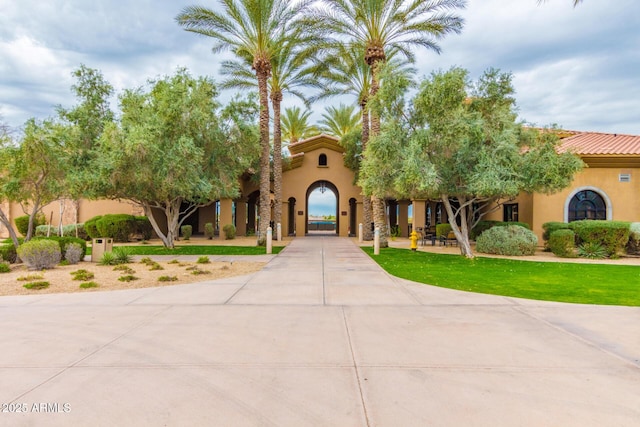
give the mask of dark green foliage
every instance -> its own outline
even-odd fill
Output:
[[[90,239],[105,237],[107,236],[100,236],[97,227],[97,221],[98,221],[102,218],[101,214],[100,216],[96,216],[88,220],[84,223],[85,230]]]
[[[82,239],[73,237],[68,237],[64,236],[62,237],[54,236],[49,237],[36,237],[32,240],[49,240],[57,242],[60,247],[61,254],[65,255],[69,244],[74,243],[78,244],[82,250],[80,259],[82,259],[86,256],[87,250],[86,241]]]
[[[448,233],[452,231],[452,226],[448,223],[444,223],[440,224],[436,224],[436,236],[439,237],[447,237]]]
[[[6,262],[0,262],[0,273],[7,273],[11,271],[10,264]]]
[[[136,234],[139,234],[143,240],[151,240],[153,233],[153,229],[148,217],[144,216],[135,216],[136,228]]]
[[[1,244],[0,247],[0,258],[4,261],[6,261],[10,263],[15,263],[17,258],[17,254],[15,246],[11,243],[12,244]]]
[[[607,250],[607,255],[612,256],[622,253],[629,240],[630,230],[630,223],[621,221],[585,220],[580,221],[571,222],[571,227],[574,231],[577,237],[577,244],[588,243],[599,243]]]
[[[26,236],[28,231],[29,220],[30,216],[25,214],[24,216],[16,217],[14,221],[16,226],[17,231],[24,236]],[[34,232],[35,232],[36,227],[42,225],[46,224],[46,220],[43,214],[37,214],[34,220]]]
[[[212,223],[206,223],[205,226],[205,234],[206,238],[210,240],[213,239],[215,233],[214,228]]]
[[[232,224],[228,224],[223,226],[223,230],[225,234],[225,238],[226,240],[230,240],[235,239],[236,235],[236,227]]]
[[[130,275],[124,275],[119,277],[118,280],[124,282],[128,282],[136,280],[140,279],[139,278],[135,276],[128,274]]]
[[[169,282],[176,281],[178,280],[177,276],[160,276],[158,279],[159,282]]]
[[[99,287],[99,286],[96,282],[92,281],[90,282],[88,282],[82,283],[78,286],[83,289],[94,288]]]
[[[181,226],[181,233],[184,240],[189,240],[192,234],[192,226],[190,225],[185,225]]]
[[[542,225],[543,230],[543,234],[542,236],[546,246],[552,232],[561,229],[571,229],[570,224],[563,222],[547,222]]]
[[[24,285],[23,286],[24,288],[32,290],[36,290],[45,289],[49,287],[50,283],[46,281],[38,281],[36,282],[31,282]]]
[[[135,234],[137,229],[137,223],[134,216],[125,214],[109,214],[101,217],[96,223],[97,232],[101,235],[97,237],[108,237],[113,238],[115,242],[128,242],[130,235]]]
[[[534,255],[537,247],[537,237],[533,232],[526,228],[519,225],[510,225],[506,226],[501,226],[493,227],[487,230],[480,235],[477,240],[476,249],[479,252],[493,254],[517,256]]]
[[[530,230],[531,228],[528,223],[518,222],[507,222],[497,221],[485,220],[483,221],[479,221],[476,225],[471,231],[469,236],[471,240],[475,240],[485,231],[493,227],[498,226],[506,226],[515,225],[523,227]]]
[[[550,233],[550,236],[547,245],[552,252],[557,256],[562,257],[575,257],[575,241],[576,237],[574,231],[569,229],[559,229]]]

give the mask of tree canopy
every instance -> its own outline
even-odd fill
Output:
[[[447,210],[449,220],[464,256],[472,257],[468,235],[471,228],[498,200],[516,197],[521,191],[553,193],[569,185],[574,175],[584,165],[578,157],[570,153],[558,153],[556,149],[559,139],[554,132],[527,128],[516,121],[514,92],[511,75],[491,69],[487,71],[475,82],[470,81],[467,70],[454,68],[446,72],[436,72],[423,81],[418,92],[408,106],[403,100],[409,81],[399,75],[394,78],[386,77],[387,82],[370,104],[383,117],[383,126],[380,134],[371,140],[366,148],[360,182],[364,190],[380,197],[386,196],[440,199]]]

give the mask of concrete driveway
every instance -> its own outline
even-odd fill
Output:
[[[9,297],[0,297],[0,425],[93,426],[608,426],[636,426],[640,424],[640,308],[573,305],[473,294],[415,284],[387,275],[349,239],[313,237],[296,239],[262,271],[252,275],[196,284],[124,291]]]

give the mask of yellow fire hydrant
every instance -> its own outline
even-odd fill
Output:
[[[416,251],[417,249],[418,234],[416,231],[412,231],[410,235],[410,247],[412,251]]]

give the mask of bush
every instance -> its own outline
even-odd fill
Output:
[[[437,224],[436,227],[436,237],[446,237],[452,230],[452,228],[450,224],[446,223],[441,223],[443,224]]]
[[[570,229],[558,229],[551,232],[547,244],[549,248],[556,256],[563,257],[575,257],[575,241],[576,237],[574,231]]]
[[[130,235],[135,234],[137,229],[137,223],[134,216],[125,214],[109,214],[101,217],[96,223],[97,230],[100,235],[96,237],[108,237],[113,238],[115,242],[128,242]]]
[[[153,233],[153,228],[150,221],[148,217],[144,216],[134,216],[136,227],[136,234],[140,235],[142,240],[151,240]]]
[[[214,235],[215,235],[215,231],[212,223],[206,223],[205,226],[205,234],[206,238],[210,240],[213,239]]]
[[[95,277],[93,272],[88,271],[84,269],[81,269],[70,273],[72,276],[74,281],[75,280],[84,281],[92,279]]]
[[[591,259],[601,259],[607,257],[607,252],[603,246],[599,243],[595,242],[590,242],[588,243],[584,243],[578,247],[578,256]]]
[[[200,256],[197,260],[196,262],[200,264],[205,264],[210,263],[210,260],[208,256]]]
[[[16,217],[14,221],[17,231],[24,236],[26,236],[28,232],[29,218],[31,217],[28,215],[23,215],[25,216]],[[46,220],[44,215],[40,213],[35,216],[34,221],[34,234],[35,230],[38,226],[46,224]]]
[[[64,258],[71,264],[76,264],[84,258],[84,254],[85,252],[80,244],[73,242],[67,245],[66,248]]]
[[[103,237],[108,237],[106,236],[100,236],[97,227],[97,221],[98,221],[102,218],[101,214],[100,216],[96,216],[86,221],[85,220],[84,227],[86,232],[89,237],[89,238],[93,239]]]
[[[507,222],[497,221],[483,220],[485,221],[480,221],[474,226],[469,235],[470,240],[475,240],[485,231],[493,227],[498,226],[506,226],[515,225],[523,227],[530,230],[531,228],[528,223],[516,222]]]
[[[477,238],[476,249],[479,252],[493,254],[516,256],[531,255],[535,254],[538,241],[537,236],[531,231],[526,228],[518,225],[503,226],[493,227],[485,231]]]
[[[118,280],[124,282],[129,282],[134,281],[139,279],[139,278],[130,274],[128,275],[124,275],[119,277]]]
[[[24,288],[32,290],[36,290],[45,289],[49,287],[50,283],[46,281],[36,281],[38,282],[33,282],[23,285]]]
[[[63,236],[76,237],[76,229],[77,231],[77,237],[86,241],[89,238],[85,230],[83,222],[78,224],[71,224],[63,226]],[[59,236],[59,227],[55,227],[50,225],[39,225],[36,229],[35,236],[39,236],[46,237],[47,235],[52,236]]]
[[[575,221],[571,223],[571,229],[575,232],[578,244],[587,243],[600,243],[605,249],[608,256],[614,256],[623,251],[629,241],[630,229],[630,223],[626,222],[618,221],[590,220]]]
[[[626,249],[628,254],[636,255],[640,255],[640,222],[635,222],[630,224],[630,234]]]
[[[11,271],[10,265],[8,262],[0,261],[0,273],[7,273]]]
[[[548,241],[552,232],[557,230],[564,229],[571,229],[570,224],[563,222],[547,222],[542,225],[543,231],[542,237],[545,243],[545,248],[548,248]]]
[[[115,255],[111,252],[105,252],[102,256],[98,263],[101,265],[116,265],[115,259]]]
[[[66,254],[67,249],[68,245],[73,243],[79,245],[82,251],[81,254],[80,259],[83,259],[86,254],[86,241],[78,238],[72,237],[64,237],[52,236],[47,238],[45,237],[37,237],[31,240],[47,240],[57,242],[60,247],[61,254]]]
[[[125,247],[115,247],[112,252],[114,257],[114,260],[115,264],[125,264],[130,263],[132,262],[132,258],[130,254],[130,251]]]
[[[10,263],[15,263],[17,259],[17,252],[15,246],[12,244],[3,244],[5,245],[0,245],[0,257],[1,259]]]
[[[51,269],[61,261],[61,253],[60,246],[57,242],[47,239],[41,239],[39,240],[32,240],[21,245],[17,250],[18,255],[28,267],[31,270]]]
[[[178,280],[177,276],[162,276],[158,277],[158,279],[159,282],[169,282],[176,281]]]
[[[236,235],[236,227],[232,224],[228,224],[222,227],[225,234],[225,238],[226,240],[230,240],[235,239]]]
[[[192,226],[190,225],[185,225],[181,226],[181,233],[184,240],[189,240],[192,234]]]
[[[85,289],[99,287],[99,286],[96,282],[93,281],[89,282],[81,283],[79,286],[80,288]]]

